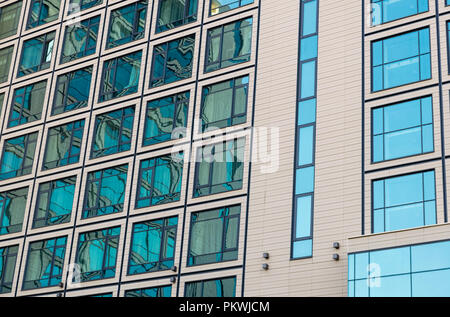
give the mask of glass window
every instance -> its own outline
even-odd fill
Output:
[[[128,269],[128,275],[132,275],[159,271],[171,269],[174,265],[174,257],[176,237],[177,231],[178,217],[155,220],[133,224],[133,231]]]
[[[33,228],[40,228],[70,222],[73,204],[76,180],[76,177],[63,178],[65,179],[54,180],[40,184],[38,190],[36,206],[33,223]]]
[[[70,0],[69,6],[68,9],[68,14],[78,13],[79,12],[83,10],[85,10],[100,4],[102,3],[102,0]]]
[[[183,171],[183,152],[177,156],[168,155],[141,161],[140,166],[138,185],[138,191],[136,201],[136,208],[141,208],[175,202],[180,200],[181,187]]]
[[[27,25],[27,30],[44,24],[50,22],[57,20],[59,15],[60,0],[31,0],[29,15]]]
[[[208,30],[207,37],[207,48],[205,66],[205,72],[209,72],[224,68],[249,61],[251,56],[252,27],[253,19],[251,18],[241,20]]]
[[[63,237],[30,243],[29,248],[23,284],[23,289],[27,290],[53,286],[57,286],[62,280],[62,276],[66,251],[67,237]]]
[[[103,74],[99,98],[99,102],[101,102],[125,96],[131,94],[136,93],[138,89],[141,63],[141,58],[142,52],[140,51],[128,55],[115,58],[104,62],[103,69]]]
[[[4,93],[0,93],[0,113],[3,107],[4,97]]]
[[[21,188],[7,191],[0,193],[0,235],[4,235],[8,234],[15,233],[22,231],[22,227],[24,219],[24,215],[26,210],[27,199],[28,193],[28,188]]]
[[[229,278],[224,278],[212,280],[208,280],[193,282],[189,282],[185,284],[185,297],[236,297],[236,277],[227,277]]]
[[[93,68],[91,66],[64,74],[58,76],[56,86],[54,101],[52,111],[52,115],[55,115],[74,110],[87,107],[88,103],[91,84],[92,72]]]
[[[154,46],[150,88],[151,87],[156,87],[192,77],[192,71],[194,51],[195,41],[195,35],[191,35],[183,38]]]
[[[433,114],[432,105],[432,97],[426,97],[371,110],[372,112],[372,162],[378,162],[420,154],[434,152]]]
[[[246,5],[251,4],[255,1],[253,0],[210,0],[210,14],[211,16],[226,12]]]
[[[182,132],[182,128],[186,128],[190,93],[186,92],[173,95],[148,102],[147,105],[144,135],[143,146],[148,146],[168,141],[177,138],[177,131]],[[183,133],[179,133],[180,137]]]
[[[137,40],[144,38],[146,19],[147,5],[148,5],[147,1],[140,1],[112,11],[110,17],[109,35],[106,46],[108,48],[114,47]]]
[[[249,81],[248,75],[219,83],[206,86],[203,87],[203,96],[200,115],[201,123],[201,132],[207,131],[208,129],[223,128],[245,123],[247,118],[248,87]]]
[[[92,149],[91,158],[97,158],[113,154],[130,150],[132,136],[135,107],[131,106],[123,109],[113,111],[108,113],[97,115],[95,121],[94,137],[92,145]]]
[[[358,253],[349,255],[349,290],[349,296],[354,297],[450,297],[450,241],[439,241],[430,243]]]
[[[0,8],[0,40],[16,34],[17,32],[22,6],[22,1],[18,1],[11,4],[4,6]]]
[[[372,192],[373,200],[372,204],[373,232],[374,233],[417,227],[427,225],[436,224],[436,205],[435,182],[435,171],[424,172],[378,180],[372,183]]]
[[[164,286],[148,288],[141,289],[129,290],[125,291],[125,297],[171,297],[172,287],[172,286],[168,285],[170,286]]]
[[[55,32],[51,32],[46,34],[38,36],[34,38],[27,40],[23,43],[21,59],[19,65],[18,77],[49,68],[52,56],[53,46],[54,46]]]
[[[122,212],[124,207],[125,188],[127,180],[128,164],[123,165],[98,171],[89,173],[87,179],[86,190],[83,210],[82,215],[83,219],[95,217],[115,213]]]
[[[99,28],[100,16],[96,16],[71,25],[66,26],[62,51],[61,56],[61,63],[65,63],[73,60],[91,55],[95,53],[98,33],[99,33]]]
[[[79,234],[78,249],[75,263],[79,264],[80,268],[80,278],[81,282],[93,281],[102,279],[113,278],[116,272],[116,264],[120,233],[120,227],[115,227],[102,230],[88,232]]]
[[[191,218],[191,228],[188,258],[188,266],[192,266],[213,263],[228,261],[237,260],[238,256],[238,245],[240,214],[240,206],[234,206],[230,207],[226,207],[213,210],[192,213]]]
[[[12,289],[16,263],[18,251],[18,246],[11,246],[0,248],[0,294],[10,293]]]
[[[203,196],[241,189],[243,185],[243,176],[245,143],[245,139],[241,138],[203,147],[198,150],[197,154],[195,180],[194,197],[198,197]]]
[[[80,150],[82,141],[85,119],[54,127],[49,129],[48,134],[44,159],[43,170],[45,170],[77,163],[80,157]]]
[[[406,17],[429,11],[428,10],[428,0],[372,0],[372,12],[371,16],[372,20],[372,25],[377,25],[400,19]]]
[[[9,75],[12,56],[14,50],[14,46],[10,46],[0,50],[0,83],[4,83],[4,82],[8,81]]]
[[[430,44],[429,29],[425,28],[420,30],[410,32],[380,40],[372,42],[372,91],[377,91],[400,86],[424,80],[431,79],[431,63]]]
[[[46,80],[15,89],[12,101],[8,123],[9,128],[41,119],[47,83],[47,81]]]
[[[171,29],[193,22],[197,21],[197,12],[198,0],[159,0],[159,7],[157,25],[156,33],[162,32]]]
[[[15,177],[31,174],[34,159],[38,133],[37,132],[5,140],[3,150],[0,168],[0,180],[3,180]]]

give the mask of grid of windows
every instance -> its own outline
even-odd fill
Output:
[[[246,150],[246,126],[252,86],[249,81],[256,73],[255,63],[238,65],[250,59],[251,42],[256,40],[253,23],[257,20],[258,6],[239,9],[254,1],[220,2],[220,13],[236,10],[236,15],[214,17],[214,25],[198,23],[208,5],[202,0],[126,1],[122,4],[112,5],[100,0],[33,0],[19,1],[0,6],[0,40],[4,39],[0,49],[0,104],[4,121],[0,145],[0,241],[4,246],[8,239],[20,239],[19,247],[4,248],[6,256],[0,260],[0,292],[12,292],[12,296],[70,291],[67,278],[89,288],[99,280],[116,285],[120,277],[127,275],[132,281],[162,279],[155,287],[126,287],[122,294],[131,297],[167,297],[180,292],[180,287],[165,286],[161,276],[175,276],[188,266],[239,260],[240,206],[217,208],[218,217],[205,219],[204,204],[218,200],[214,197],[202,197],[203,202],[193,204],[194,198],[222,192],[224,206],[233,205],[246,194],[242,189],[245,182],[243,157]],[[221,159],[207,167],[190,162],[202,145],[193,135],[205,133],[211,125],[221,129],[233,127],[234,138],[219,145],[210,146]],[[205,42],[208,31],[219,30],[222,43],[215,73],[206,83],[200,78],[205,52],[219,47]],[[213,285],[225,285],[227,290],[216,290],[217,295],[235,294],[235,279],[230,283],[226,277]],[[194,151],[181,150],[173,155],[168,147],[176,141],[189,143]],[[199,228],[217,228],[221,230],[218,241],[209,241],[212,236]],[[184,218],[189,204],[196,205],[191,222]],[[197,185],[207,173],[209,181],[197,187],[190,181],[198,174]],[[69,260],[75,263],[73,275],[64,273]],[[184,80],[177,89],[159,87]],[[237,262],[223,265],[225,277]],[[202,280],[205,296],[209,296],[210,283]],[[11,264],[20,257],[20,272]],[[193,127],[204,121],[205,128],[197,131]],[[232,64],[240,67],[221,71]],[[231,44],[234,52],[226,51]],[[189,246],[189,236],[195,238]],[[209,251],[218,253],[212,257]]]

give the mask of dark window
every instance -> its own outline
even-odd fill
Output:
[[[58,19],[60,6],[60,0],[32,0],[30,5],[30,9],[29,14],[27,25],[27,29],[30,29]]]
[[[35,152],[38,133],[36,132],[25,135],[9,139],[4,142],[1,162],[0,167],[0,180],[3,180],[15,177],[31,174]]]
[[[171,297],[172,287],[172,286],[168,285],[170,286],[164,286],[148,288],[141,289],[129,290],[125,291],[125,297]]]
[[[11,293],[14,276],[17,257],[18,251],[18,246],[10,246],[6,247],[0,248],[0,294]]]
[[[225,278],[210,280],[199,281],[193,282],[189,282],[185,284],[185,297],[236,297],[236,277],[229,277]]]
[[[183,38],[158,45],[154,47],[151,77],[151,87],[156,87],[189,78],[192,76],[193,59],[195,42],[195,35],[191,35]]]

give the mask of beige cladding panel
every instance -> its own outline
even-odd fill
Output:
[[[280,159],[278,173],[264,174],[261,170],[262,163],[254,162],[252,166],[246,271],[245,278],[245,296],[347,296],[347,281],[346,240],[361,233],[361,176],[362,130],[361,126],[362,110],[361,100],[362,86],[361,74],[362,66],[362,7],[360,1],[352,0],[337,2],[321,0],[319,6],[319,28],[316,163],[313,258],[290,261],[293,180],[297,77],[297,63],[299,20],[299,1],[289,0],[277,2],[262,0],[255,112],[255,127],[278,127],[280,131]],[[341,261],[333,261],[332,253],[340,253]],[[341,250],[333,249],[332,242],[341,242]],[[262,270],[262,263],[269,263],[269,271]],[[269,261],[262,258],[264,251],[270,254]]]

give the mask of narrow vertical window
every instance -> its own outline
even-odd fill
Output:
[[[4,235],[8,234],[15,233],[22,231],[23,223],[27,204],[28,188],[23,188],[11,190],[0,193],[0,235]]]
[[[12,57],[12,55],[14,50],[14,46],[9,46],[0,50],[0,83],[4,83],[4,82],[8,81],[9,76]]]
[[[18,246],[9,246],[0,248],[0,294],[4,294],[11,293],[12,289],[13,282],[16,264],[18,252]]]

